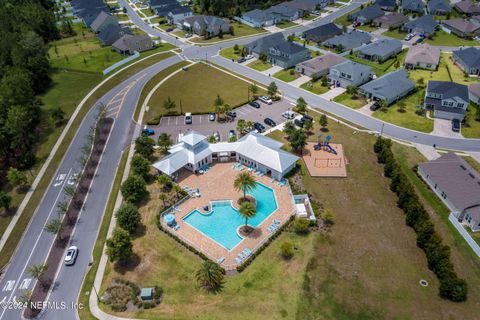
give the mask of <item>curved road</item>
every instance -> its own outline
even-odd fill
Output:
[[[182,60],[178,55],[159,62],[124,81],[102,97],[98,102],[110,105],[109,115],[116,119],[90,192],[73,234],[71,244],[79,247],[80,251],[76,264],[72,267],[60,266],[53,291],[49,297],[49,302],[67,302],[65,310],[61,304],[53,305],[42,314],[43,319],[78,319],[78,314],[71,304],[76,301],[85,274],[90,261],[98,230],[122,151],[140,131],[133,123],[132,118],[136,104],[144,84],[162,70]],[[21,319],[21,311],[8,308],[15,299],[33,288],[35,282],[25,271],[28,266],[41,263],[45,260],[54,239],[52,235],[43,231],[43,226],[56,215],[56,204],[64,198],[63,186],[72,183],[72,175],[80,169],[76,160],[81,153],[89,129],[95,120],[95,108],[87,113],[54,177],[16,250],[9,266],[0,283],[0,299],[4,308],[0,310],[0,320]],[[294,100],[302,95],[313,108],[323,110],[373,131],[382,131],[388,136],[407,141],[429,145],[435,144],[441,148],[466,151],[480,151],[480,139],[463,139],[442,137],[426,134],[403,128],[369,117],[351,109],[327,100],[278,80],[274,80],[285,97]],[[168,35],[152,28],[143,22],[124,0],[119,0],[120,4],[127,8],[130,17],[140,28],[148,33],[183,48],[183,54],[190,59],[207,59],[221,66],[265,85],[269,84],[273,79],[254,70],[218,56],[218,51],[222,48],[231,46],[235,43],[243,44],[265,35],[230,41],[203,47],[196,47],[183,43]],[[285,34],[302,31],[333,20],[347,12],[359,7],[363,1],[353,3],[324,18],[317,20],[310,24],[285,31]]]

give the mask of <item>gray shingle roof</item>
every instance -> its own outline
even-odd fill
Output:
[[[430,13],[432,13],[438,10],[439,11],[443,11],[450,12],[452,8],[450,6],[445,0],[430,0],[427,4],[428,9]]]
[[[367,20],[372,20],[376,18],[385,14],[378,5],[373,5],[371,6],[365,7],[365,8],[359,11],[352,14],[351,13],[351,17],[355,19],[359,17],[363,17]]]
[[[347,59],[341,56],[332,54],[328,54],[321,56],[299,63],[297,66],[313,69],[316,72],[320,72],[326,70],[327,70],[331,67],[341,63],[347,61]]]
[[[443,95],[443,99],[450,99],[458,97],[468,102],[469,101],[468,90],[468,86],[464,85],[453,82],[445,81],[435,81],[429,80],[427,87],[427,92],[439,93]]]
[[[379,17],[373,20],[377,23],[381,23],[382,25],[386,23],[389,24],[398,24],[403,23],[409,21],[408,17],[407,17],[404,15],[403,14],[394,12],[394,13],[389,14]]]
[[[304,32],[304,36],[312,35],[312,36],[320,38],[331,37],[338,34],[342,32],[342,30],[338,26],[333,23],[329,23],[316,27],[308,30]]]
[[[402,49],[402,42],[396,39],[384,39],[382,40],[376,41],[372,43],[362,47],[357,51],[367,55],[373,55],[386,56],[395,52]]]
[[[347,61],[339,64],[333,67],[340,72],[343,72],[347,74],[353,75],[360,74],[370,74],[372,70],[370,66],[365,65],[355,62],[349,60]]]
[[[258,54],[262,53],[267,53],[269,48],[273,46],[282,41],[286,41],[284,37],[281,33],[274,33],[274,34],[263,37],[259,39],[253,41],[246,45],[246,46],[249,50]]]
[[[464,160],[459,156],[454,153],[448,153],[435,160],[425,163],[419,164],[419,169],[429,176],[429,178],[433,183],[437,184],[439,189],[446,193],[448,199],[457,209],[462,210],[476,205],[480,205],[480,174],[475,170]]]
[[[402,0],[401,4],[401,8],[408,11],[421,12],[422,12],[425,7],[425,5],[422,0]]]
[[[455,3],[454,7],[460,12],[463,13],[472,14],[476,14],[480,13],[480,5],[479,5],[476,3],[474,3],[469,0],[465,0]]]
[[[371,41],[371,36],[367,33],[355,30],[354,30],[349,33],[337,36],[326,41],[322,43],[324,44],[334,46],[342,45],[346,50],[349,50],[358,47]]]
[[[405,93],[411,91],[415,88],[415,83],[409,79],[407,72],[403,69],[399,69],[399,70],[386,74],[365,84],[360,87],[360,89],[371,93],[385,97],[388,100],[393,100],[401,93]]]
[[[421,44],[419,45],[413,46],[409,49],[405,59],[405,63],[414,64],[421,63],[438,65],[440,57],[440,50],[436,47],[431,46],[428,44]]]
[[[447,20],[442,21],[442,24],[446,26],[447,28],[450,27],[460,31],[464,33],[472,33],[480,29],[480,23],[473,20],[461,19],[460,17],[459,19],[455,19]]]
[[[396,5],[396,0],[376,0],[374,3],[379,6],[382,7],[395,7]]]
[[[438,25],[438,22],[430,15],[425,15],[417,19],[406,23],[405,27],[410,29],[418,29],[426,33],[433,34],[435,30]]]
[[[470,68],[480,68],[480,49],[471,47],[467,48],[453,51],[453,53],[454,57],[458,57],[460,59]]]

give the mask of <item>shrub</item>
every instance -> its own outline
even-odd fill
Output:
[[[127,178],[121,187],[121,192],[126,201],[134,203],[138,203],[142,200],[148,195],[148,191],[146,189],[146,184],[145,180],[141,177],[136,175],[132,175]]]
[[[128,231],[131,235],[136,230],[141,220],[140,215],[136,206],[126,201],[119,209],[116,213],[116,218],[119,226]]]
[[[452,276],[447,278],[446,278],[441,281],[439,291],[442,298],[450,300],[454,302],[461,302],[466,301],[467,297],[468,289],[466,281],[462,279],[460,279],[456,276]]]
[[[154,117],[147,120],[146,124],[149,125],[158,125],[160,122],[161,117],[159,116],[155,117]]]
[[[294,250],[293,245],[291,242],[286,241],[281,244],[280,249],[282,257],[286,259],[290,259],[292,258],[294,254]]]
[[[301,218],[297,218],[294,222],[293,227],[296,233],[303,234],[307,233],[308,232],[310,223],[309,220]]]
[[[328,225],[333,225],[334,221],[334,217],[333,213],[331,209],[326,209],[322,212],[321,216],[322,220]]]

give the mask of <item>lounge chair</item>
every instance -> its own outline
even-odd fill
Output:
[[[276,224],[280,224],[281,222],[282,221],[278,219],[274,219],[274,223]]]
[[[217,259],[217,263],[220,264],[221,264],[225,261],[225,257],[220,257],[222,258]]]
[[[236,259],[235,257],[235,260],[237,264],[241,264],[243,262],[242,259],[241,259],[237,257]]]
[[[249,256],[253,253],[252,252],[249,248],[246,248],[242,251],[245,252],[247,256]]]
[[[173,229],[176,231],[180,229],[180,224],[179,226],[178,224],[174,226]]]

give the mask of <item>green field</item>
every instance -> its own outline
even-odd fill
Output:
[[[363,96],[359,95],[355,98],[354,98],[349,94],[345,92],[339,95],[332,100],[336,102],[344,105],[349,107],[353,109],[358,109],[362,107],[367,104],[367,101]]]
[[[188,68],[188,71],[183,71],[177,74],[168,80],[156,90],[148,104],[150,108],[145,117],[146,120],[166,113],[162,103],[169,97],[176,102],[176,107],[173,111],[179,112],[206,113],[214,111],[214,101],[218,93],[224,99],[225,103],[233,107],[246,103],[248,99],[248,88],[250,84],[213,67],[202,63],[199,63]],[[264,91],[259,90],[259,93]]]
[[[311,92],[315,94],[322,94],[328,91],[329,89],[329,87],[327,86],[325,87],[321,85],[321,81],[319,80],[315,81],[310,81],[301,85],[300,88]]]
[[[331,121],[328,127],[334,143],[341,143],[349,163],[347,167],[348,178],[311,178],[302,165],[301,183],[311,197],[320,203],[320,207],[333,209],[336,224],[327,232],[312,232],[305,236],[299,236],[291,232],[285,232],[278,238],[241,274],[227,276],[222,290],[215,294],[208,294],[196,286],[194,274],[200,264],[200,259],[158,230],[153,222],[161,207],[158,188],[150,184],[151,200],[140,209],[145,232],[135,238],[133,251],[140,257],[138,266],[125,270],[108,264],[100,295],[114,278],[130,279],[141,287],[161,286],[164,290],[164,299],[158,307],[147,310],[121,312],[114,315],[131,318],[160,319],[261,319],[349,320],[388,319],[447,319],[453,314],[460,319],[473,319],[477,316],[476,304],[480,296],[480,263],[445,220],[441,202],[428,191],[411,169],[416,164],[425,160],[415,149],[395,144],[394,151],[405,171],[412,180],[431,215],[437,231],[452,249],[452,261],[459,276],[469,280],[469,300],[461,304],[443,301],[438,295],[438,280],[428,268],[424,253],[417,247],[415,234],[405,223],[405,215],[396,205],[396,197],[389,189],[389,180],[383,177],[383,167],[377,164],[372,148],[375,137],[366,133],[359,132]],[[293,259],[286,261],[280,257],[279,247],[286,240],[293,242],[296,248]],[[283,133],[276,131],[271,136],[284,142]],[[418,283],[421,278],[429,282],[429,287],[421,287]],[[108,306],[100,305],[105,311],[110,312]],[[312,135],[309,140],[316,141],[318,136]],[[314,132],[319,131],[316,124]]]
[[[222,40],[218,37],[214,37],[209,39],[205,39],[201,37],[192,38],[190,41],[194,43],[209,43],[213,42],[231,40],[237,38],[249,36],[267,32],[263,28],[254,28],[238,22],[230,22],[230,24],[233,28],[234,32],[234,35],[228,34],[224,34]]]
[[[247,66],[258,71],[264,71],[269,69],[273,67],[272,66],[270,63],[264,62],[260,60],[256,60],[248,64],[247,65]]]
[[[453,34],[449,34],[442,30],[438,30],[434,35],[432,39],[426,39],[425,42],[429,44],[440,46],[456,46],[454,47],[463,46],[476,46],[480,45],[480,41],[464,39],[457,36]]]
[[[272,76],[274,77],[285,82],[290,82],[294,80],[299,78],[301,75],[293,69],[288,69],[286,70],[282,70],[277,72]],[[293,70],[293,75],[292,73]]]

